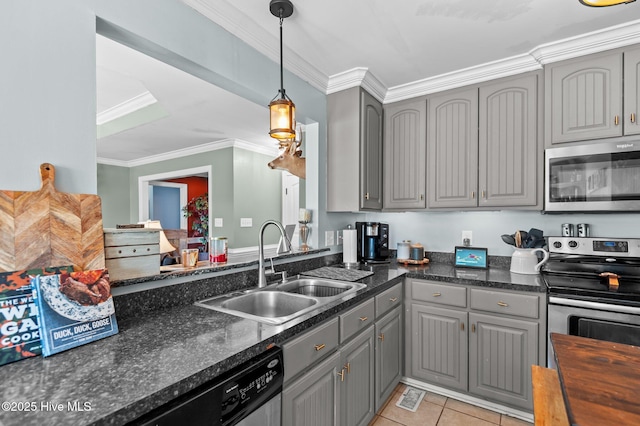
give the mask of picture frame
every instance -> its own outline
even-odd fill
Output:
[[[461,267],[479,269],[487,269],[488,265],[488,253],[487,248],[456,246],[454,251],[455,255],[455,267]]]

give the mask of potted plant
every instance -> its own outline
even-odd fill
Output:
[[[195,232],[193,236],[199,236],[203,245],[200,248],[202,257],[207,257],[203,260],[208,260],[207,246],[208,238],[209,204],[208,206],[208,193],[192,198],[182,209],[185,218],[193,218],[191,229]]]

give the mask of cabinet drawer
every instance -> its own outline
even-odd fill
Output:
[[[412,300],[430,302],[445,305],[460,307],[466,307],[467,305],[466,288],[428,282],[411,280],[411,294]]]
[[[375,309],[374,306],[374,298],[362,303],[344,314],[340,315],[340,342],[344,342],[359,331],[363,330],[368,326],[374,322]]]
[[[112,258],[114,259],[106,258],[105,261],[105,266],[109,272],[110,281],[117,281],[142,277],[160,274],[160,254],[154,254],[152,255],[136,256],[132,257]]]
[[[402,303],[402,283],[400,283],[383,292],[375,297],[375,313],[376,319],[382,314],[395,307]]]
[[[499,291],[492,291],[476,289],[471,289],[470,301],[471,309],[497,313],[502,313],[522,317],[535,318],[539,318],[539,297],[532,295],[508,293]]]
[[[155,229],[144,228],[142,229],[105,229],[104,232],[105,247],[111,247],[135,245],[147,245],[154,244],[159,245],[160,238],[159,235],[159,230]]]
[[[110,259],[152,255],[159,254],[159,245],[133,245],[129,246],[109,247],[105,247],[105,258]]]
[[[339,331],[338,318],[335,318],[330,321],[315,328],[301,336],[283,344],[283,352],[285,367],[285,374],[284,378],[285,382],[335,350],[339,344]]]

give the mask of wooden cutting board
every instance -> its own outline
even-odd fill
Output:
[[[10,271],[43,267],[73,265],[76,270],[100,269],[105,267],[101,201],[99,195],[65,193],[57,191],[54,186],[55,170],[53,164],[45,163],[40,166],[42,185],[40,190],[32,192],[16,191],[0,191],[0,271]]]

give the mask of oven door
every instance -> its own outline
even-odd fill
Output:
[[[603,211],[640,210],[640,141],[625,141],[545,149],[545,211]]]
[[[547,367],[556,368],[554,353],[550,338],[550,333],[565,334],[640,346],[640,307],[623,306],[607,303],[579,300],[562,297],[550,296],[548,307],[548,331],[547,354]]]

